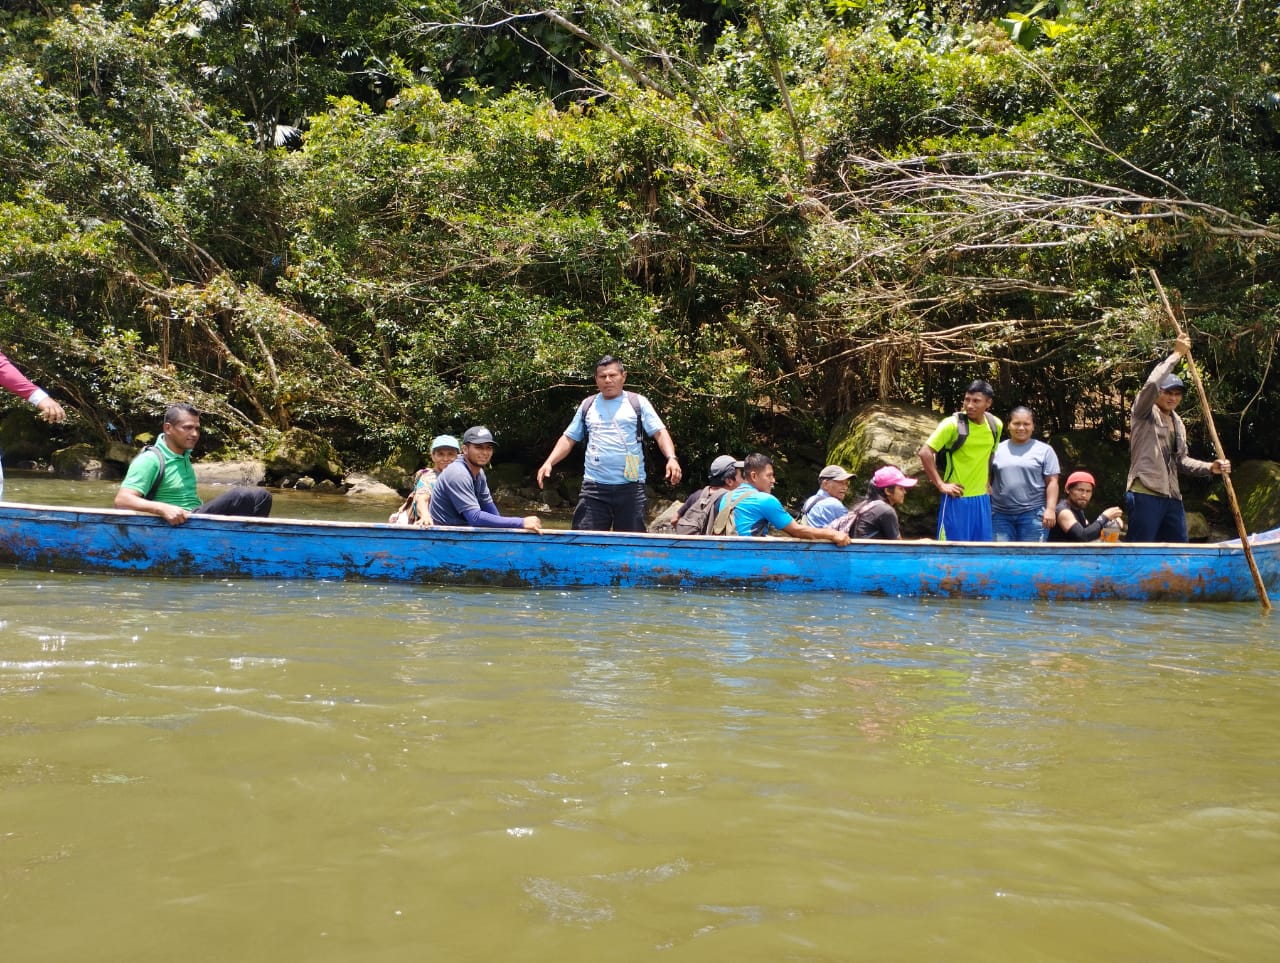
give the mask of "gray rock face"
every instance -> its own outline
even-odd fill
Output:
[[[341,479],[344,473],[335,451],[328,441],[313,433],[299,429],[290,429],[266,456],[265,463],[268,475],[273,478],[284,476],[306,476],[318,479]]]
[[[383,483],[372,475],[358,472],[351,472],[343,480],[347,488],[347,495],[361,497],[385,497],[389,499],[394,499],[399,497],[397,490]]]
[[[210,485],[245,486],[258,486],[264,484],[266,477],[266,467],[262,462],[254,460],[219,462],[195,462],[193,466],[198,483]]]
[[[858,482],[865,484],[876,469],[888,464],[895,465],[908,475],[915,476],[922,470],[916,452],[944,415],[920,407],[890,402],[875,402],[861,406],[839,422],[830,436],[827,459],[828,463],[842,465],[857,476]]]
[[[59,477],[86,480],[95,480],[110,476],[104,474],[104,464],[98,457],[93,446],[81,442],[55,451],[52,456],[52,463],[54,471]]]
[[[872,474],[881,466],[894,465],[908,475],[921,478],[921,483],[912,488],[898,512],[904,536],[915,537],[931,535],[935,526],[938,497],[936,490],[923,478],[921,464],[916,454],[919,448],[936,427],[943,415],[915,406],[890,402],[874,402],[857,408],[832,431],[827,457],[828,463],[842,465],[855,475],[848,500],[850,504],[861,498]]]
[[[648,525],[647,530],[652,533],[670,534],[675,532],[674,525],[676,513],[684,502],[667,500],[665,507],[661,509],[653,520]],[[662,501],[655,504],[661,505]]]
[[[1268,530],[1280,526],[1280,463],[1264,460],[1253,460],[1234,466],[1231,479],[1247,532],[1255,533]]]

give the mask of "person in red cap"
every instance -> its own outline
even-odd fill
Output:
[[[1129,522],[1127,542],[1185,542],[1188,538],[1186,517],[1178,480],[1179,473],[1202,477],[1230,473],[1230,463],[1226,458],[1207,463],[1188,456],[1185,426],[1175,410],[1183,398],[1184,384],[1173,372],[1173,368],[1190,353],[1190,340],[1181,335],[1168,358],[1154,368],[1136,398],[1131,409],[1130,436],[1131,462],[1126,485],[1126,506]]]
[[[1057,522],[1049,534],[1049,541],[1056,542],[1076,541],[1075,542],[1097,541],[1107,523],[1118,519],[1124,514],[1119,507],[1106,508],[1091,524],[1083,511],[1091,501],[1096,485],[1094,477],[1086,471],[1075,471],[1068,477],[1065,485],[1066,497],[1057,504]]]

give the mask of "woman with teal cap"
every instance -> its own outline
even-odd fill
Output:
[[[429,509],[430,498],[439,473],[457,458],[461,447],[456,437],[449,435],[440,435],[432,440],[430,454],[432,465],[416,473],[412,491],[398,511],[392,514],[389,520],[391,524],[427,527],[431,524]]]

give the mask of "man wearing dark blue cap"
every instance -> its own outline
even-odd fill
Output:
[[[468,526],[486,528],[523,529],[541,534],[542,529],[538,516],[503,517],[493,501],[483,469],[492,461],[496,446],[494,437],[487,427],[475,426],[465,430],[462,439],[461,456],[445,467],[436,481],[429,506],[430,516],[433,524],[449,526]]]
[[[1185,425],[1175,410],[1182,399],[1185,385],[1172,370],[1190,353],[1190,340],[1179,336],[1170,357],[1154,368],[1134,401],[1131,411],[1131,463],[1127,481],[1126,507],[1128,516],[1127,542],[1186,542],[1188,536],[1185,512],[1178,480],[1178,472],[1201,477],[1230,473],[1230,462],[1225,459],[1206,462],[1188,457]]]

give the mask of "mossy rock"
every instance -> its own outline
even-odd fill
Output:
[[[64,478],[87,480],[94,480],[102,478],[104,474],[104,466],[94,446],[83,442],[54,451],[51,459],[55,474],[59,477]]]
[[[284,476],[309,476],[341,481],[344,472],[335,450],[327,440],[313,433],[300,429],[290,429],[284,433],[264,458],[268,474],[275,479]]]
[[[122,465],[128,465],[140,452],[140,448],[118,441],[110,441],[103,456],[106,461]]]
[[[418,452],[406,449],[397,449],[384,461],[368,470],[367,475],[382,485],[406,494],[412,487],[414,476],[419,469],[430,464],[430,460],[421,456]]]
[[[851,486],[850,503],[860,498],[874,471],[886,465],[894,465],[910,476],[922,478],[922,467],[916,453],[944,415],[920,407],[891,402],[874,402],[860,406],[839,422],[830,435],[826,463],[842,465],[856,476]],[[933,534],[939,500],[937,491],[926,481],[912,488],[898,512],[903,533],[909,537]]]
[[[922,468],[916,453],[943,416],[924,408],[892,402],[873,402],[859,407],[837,423],[829,438],[827,463],[842,465],[864,485],[875,470],[887,464],[895,465],[908,475],[918,475]]]
[[[1253,460],[1234,466],[1231,475],[1232,483],[1247,531],[1253,533],[1266,531],[1280,526],[1280,463],[1264,460]]]

